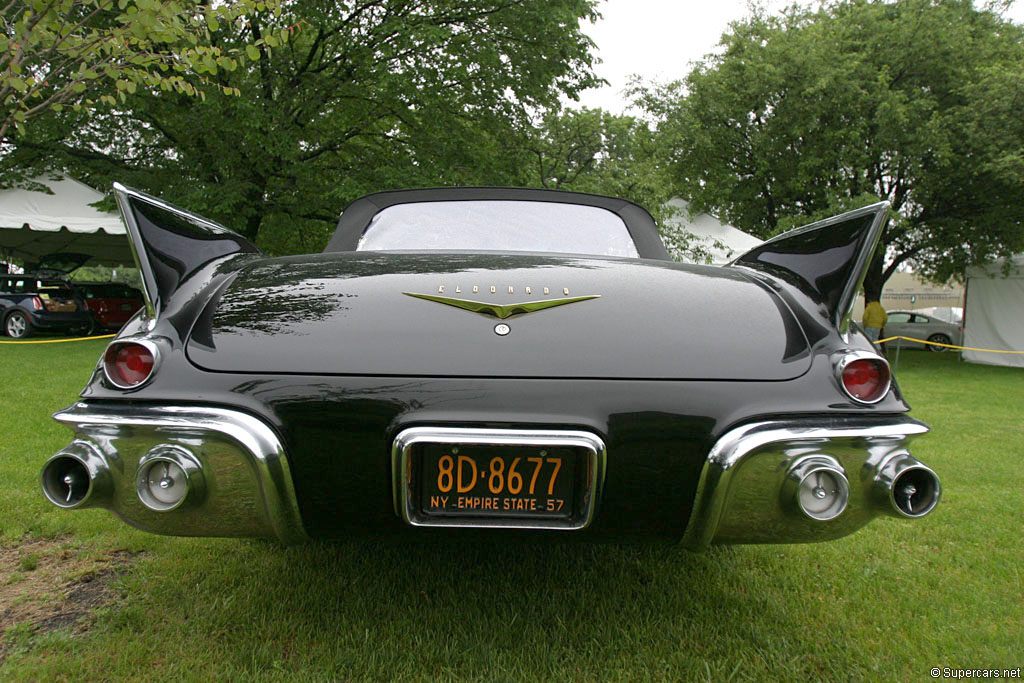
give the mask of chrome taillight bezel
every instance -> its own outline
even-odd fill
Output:
[[[888,395],[892,385],[892,372],[887,360],[879,354],[862,350],[846,350],[837,355],[833,364],[834,368],[835,378],[842,392],[850,399],[862,405],[872,405],[881,402]],[[884,385],[884,390],[881,390],[876,398],[869,400],[857,396],[848,390],[843,379],[844,372],[851,363],[863,360],[880,362],[886,373]]]
[[[158,345],[149,339],[141,338],[128,338],[116,340],[109,344],[101,357],[100,363],[106,382],[119,390],[128,391],[136,390],[148,384],[157,373],[161,360],[161,354]],[[126,345],[136,345],[144,347],[151,355],[153,359],[153,365],[147,376],[141,381],[135,384],[126,384],[118,380],[108,363],[108,356],[117,349]]]

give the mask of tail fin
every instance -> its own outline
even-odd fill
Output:
[[[142,275],[147,309],[150,316],[157,317],[168,300],[179,287],[200,269],[212,263],[240,253],[259,253],[256,247],[244,238],[225,227],[141,192],[115,182],[113,190],[129,235],[136,264]]]
[[[776,236],[736,259],[729,265],[752,268],[788,282],[802,291],[823,308],[831,323],[843,333],[847,331],[854,303],[888,216],[889,202],[880,202],[875,204],[807,225]]]

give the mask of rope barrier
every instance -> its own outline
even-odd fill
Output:
[[[879,344],[901,339],[931,346],[939,346],[947,348],[963,350],[969,350],[981,352],[1009,354],[1024,354],[1024,351],[1006,350],[997,350],[960,346],[950,344],[946,344],[902,336],[895,336],[879,340],[873,343]]]
[[[23,341],[0,341],[0,344],[18,345],[21,344],[43,344],[62,343],[88,340],[105,339],[115,337],[116,334],[105,335],[65,339],[45,340]]]

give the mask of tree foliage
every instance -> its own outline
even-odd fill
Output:
[[[244,13],[267,5],[253,0],[217,4],[198,0],[162,1],[154,0],[7,0],[2,13],[0,32],[0,140],[6,140],[13,127],[23,130],[27,120],[66,106],[85,112],[99,105],[114,106],[141,89],[170,91],[190,96],[205,96],[204,83],[219,70],[235,70],[246,53],[239,45],[227,50],[210,42],[208,32],[239,22]],[[288,35],[267,35],[247,50],[279,44]],[[237,90],[225,89],[228,94],[237,94]]]
[[[776,17],[757,11],[749,19],[732,25],[722,39],[722,51],[694,69],[685,80],[643,94],[642,103],[660,119],[659,135],[671,154],[672,177],[696,209],[711,211],[759,237],[767,237],[791,226],[884,198],[892,203],[893,217],[882,239],[884,248],[870,270],[866,287],[877,294],[888,277],[903,263],[937,280],[961,273],[967,265],[1024,248],[1024,53],[1024,30],[991,12],[974,8],[970,0],[838,0],[812,11],[795,7]]]
[[[346,203],[366,192],[399,187],[462,184],[504,184],[519,176],[517,148],[532,113],[555,104],[561,94],[571,97],[593,83],[589,39],[579,31],[580,19],[594,18],[592,0],[369,0],[335,3],[300,0],[286,4],[280,15],[270,11],[249,12],[243,22],[225,22],[210,31],[211,43],[224,50],[251,49],[256,60],[236,70],[219,69],[207,77],[215,85],[200,108],[186,94],[137,91],[116,108],[85,120],[66,111],[34,126],[5,161],[6,166],[43,163],[64,168],[99,187],[117,179],[201,212],[247,235],[272,252],[310,251],[323,245]],[[259,46],[261,40],[295,26],[287,44],[270,52]],[[242,97],[227,96],[224,89],[241,91]]]
[[[707,261],[711,255],[708,246],[684,230],[672,227],[676,211],[666,204],[674,195],[673,186],[661,158],[655,133],[647,121],[626,115],[615,115],[599,109],[551,109],[543,113],[536,125],[526,126],[514,150],[518,157],[515,167],[520,173],[509,182],[516,185],[601,194],[629,199],[650,211],[661,228],[662,236],[670,252],[677,258],[700,262]]]

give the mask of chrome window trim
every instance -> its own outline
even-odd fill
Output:
[[[164,405],[95,405],[85,402],[80,402],[53,415],[54,419],[71,427],[77,432],[90,427],[117,428],[136,426],[173,430],[217,432],[235,441],[251,455],[251,464],[256,472],[268,520],[278,539],[284,544],[294,544],[308,540],[301,518],[289,465],[283,445],[273,430],[260,419],[239,411],[225,408]]]
[[[845,350],[834,355],[833,367],[835,376],[841,390],[850,399],[862,405],[874,405],[885,399],[892,387],[892,370],[886,359],[877,353],[863,350]],[[885,367],[888,375],[885,389],[876,399],[869,401],[856,397],[847,390],[842,378],[843,372],[850,363],[857,360],[876,360],[881,362]]]
[[[105,380],[115,388],[124,391],[134,391],[147,385],[158,372],[162,357],[159,346],[153,339],[144,337],[127,337],[112,341],[106,348],[100,360],[100,364]],[[116,381],[108,370],[106,359],[107,354],[113,347],[125,344],[137,344],[149,350],[153,356],[153,366],[148,376],[140,383],[133,385],[125,385]]]
[[[394,506],[397,515],[409,525],[417,526],[523,529],[583,530],[593,521],[597,503],[603,487],[607,456],[605,443],[598,435],[588,431],[433,427],[411,427],[399,432],[392,444],[392,466]],[[477,445],[503,445],[580,447],[589,451],[591,469],[586,493],[588,497],[582,511],[582,519],[568,523],[564,520],[526,519],[522,520],[502,519],[495,520],[451,518],[432,518],[428,521],[416,516],[415,505],[405,474],[410,464],[412,447],[422,443],[463,443]]]
[[[783,421],[763,421],[734,428],[719,438],[709,453],[701,472],[692,512],[683,539],[683,544],[696,548],[704,548],[712,543],[725,509],[732,476],[737,467],[746,456],[766,446],[777,443],[781,444],[802,443],[817,445],[824,451],[831,440],[854,438],[901,445],[911,438],[929,432],[927,425],[907,416],[897,416],[882,424],[863,418],[818,419]]]

